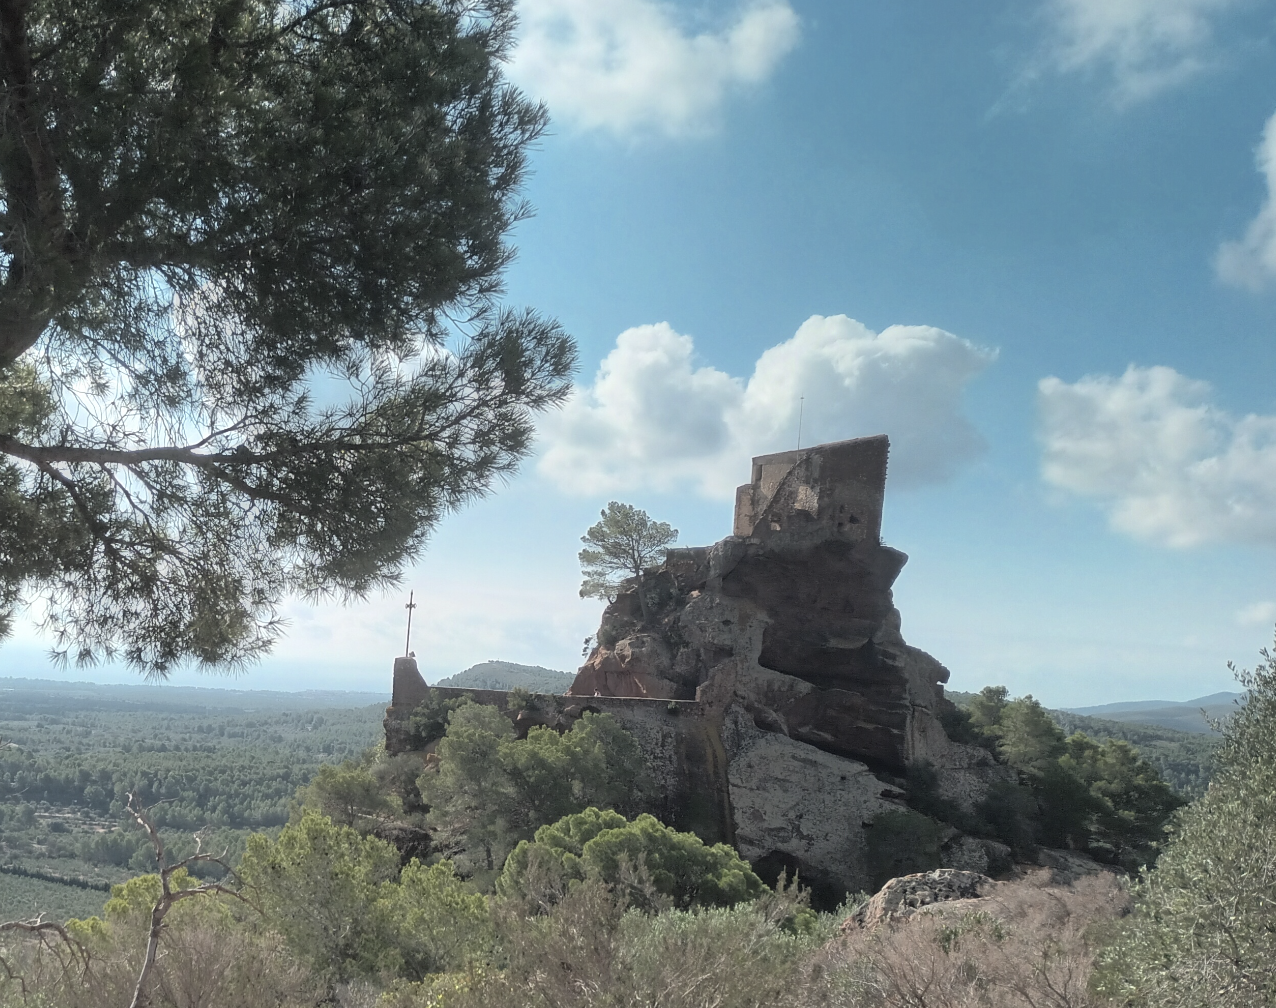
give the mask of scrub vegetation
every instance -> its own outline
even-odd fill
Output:
[[[371,1008],[465,1008],[489,1005],[898,1008],[1050,1005],[1059,1008],[1261,1005],[1276,997],[1271,889],[1276,858],[1276,661],[1265,652],[1257,670],[1237,673],[1250,700],[1221,730],[1215,779],[1202,798],[1184,805],[1129,743],[1064,734],[1035,701],[989,687],[971,699],[955,726],[1017,771],[1017,811],[1036,832],[1024,845],[1059,839],[1111,861],[1113,868],[1062,886],[1043,870],[1018,868],[991,895],[864,928],[851,917],[866,896],[853,894],[835,912],[813,912],[798,879],[767,887],[729,845],[712,846],[630,810],[646,782],[632,774],[625,733],[606,716],[585,717],[566,735],[536,728],[520,741],[496,710],[471,703],[441,708],[431,754],[391,757],[376,745],[343,762],[321,762],[291,798],[276,828],[251,831],[222,866],[184,845],[180,828],[156,833],[175,840],[162,856],[137,822],[116,824],[152,861],[106,892],[29,875],[5,876],[29,894],[59,884],[84,901],[42,906],[50,923],[0,933],[0,1006],[344,1005]],[[938,846],[935,819],[917,810],[901,813],[885,849]],[[412,828],[431,836],[423,856],[410,856],[386,838]],[[170,900],[151,967],[145,955],[157,904]],[[29,820],[25,803],[4,802],[6,819]],[[233,744],[248,750],[262,741],[246,736]],[[155,869],[168,873],[167,898]]]

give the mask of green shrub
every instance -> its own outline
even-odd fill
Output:
[[[1089,792],[1092,812],[1087,824],[1089,834],[1085,841],[1091,853],[1131,870],[1153,861],[1167,837],[1167,828],[1173,813],[1186,803],[1161,778],[1156,769],[1126,741],[1111,739],[1099,744],[1081,732],[1066,739],[1067,751],[1060,761],[1065,770],[1084,783]]]
[[[270,923],[286,939],[296,955],[320,974],[331,974],[340,979],[376,973],[386,965],[386,957],[391,948],[384,908],[377,905],[383,883],[395,880],[399,869],[399,853],[388,843],[334,822],[313,810],[306,810],[300,821],[286,826],[274,842],[260,833],[250,837],[239,869],[252,897]]]
[[[427,820],[436,830],[437,842],[445,849],[456,849],[458,862],[470,873],[496,873],[511,849],[521,840],[531,839],[536,829],[591,806],[629,811],[641,801],[646,785],[644,761],[635,741],[611,716],[588,712],[564,735],[544,726],[533,727],[524,740],[515,739],[510,721],[494,707],[470,704],[451,713],[446,735],[437,745],[438,766],[421,774],[417,786],[431,809]]]
[[[402,812],[401,804],[392,796],[367,763],[358,761],[346,761],[338,766],[327,764],[321,765],[311,783],[297,794],[303,806],[315,809],[338,824],[360,828],[362,833]]]
[[[530,691],[523,686],[516,686],[508,692],[507,702],[507,709],[514,712],[529,711],[536,709],[536,704]]]
[[[494,937],[486,898],[468,887],[456,876],[451,862],[445,861],[426,867],[413,858],[403,870],[397,883],[384,883],[379,894],[380,908],[384,913],[397,958],[396,972],[410,980],[419,981],[432,974],[463,969],[490,956]]]
[[[944,807],[923,785],[916,806],[969,832],[988,834],[1010,845],[1020,857],[1030,856],[1034,845],[1078,849],[1130,870],[1155,859],[1171,815],[1183,802],[1161,779],[1157,770],[1127,743],[1114,739],[1099,743],[1079,733],[1067,738],[1047,710],[1030,695],[1011,699],[1005,686],[986,687],[966,701],[964,712],[944,721],[947,732],[959,741],[990,745],[999,760],[1018,771],[1018,784],[995,784],[971,820]]]
[[[677,907],[728,906],[756,898],[767,890],[764,884],[734,849],[725,844],[706,846],[696,835],[673,830],[646,813],[631,822],[615,812],[591,808],[536,830],[534,842],[522,841],[509,857],[498,881],[498,892],[507,896],[527,895],[534,875],[551,866],[567,881],[597,880],[612,886],[647,884]]]
[[[646,914],[627,905],[626,894],[597,880],[585,880],[571,887],[547,912],[529,915],[517,901],[498,903],[497,929],[503,955],[500,969],[473,969],[396,990],[382,999],[377,1008],[629,1008],[634,1005],[667,1008],[802,1008],[852,1002],[828,1000],[826,985],[809,983],[810,978],[823,976],[821,948],[831,935],[831,918],[799,935],[783,924],[798,915],[801,901],[788,894],[775,894],[730,908],[697,908]]]
[[[413,709],[408,721],[408,745],[414,749],[422,749],[441,738],[445,733],[450,715],[454,711],[474,702],[468,695],[447,698],[440,692],[430,688],[420,704]]]

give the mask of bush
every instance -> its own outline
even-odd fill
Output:
[[[210,894],[179,901],[165,918],[159,953],[142,1002],[157,1008],[256,1008],[265,1004],[280,1008],[314,1008],[325,1000],[324,986],[290,953],[280,935],[263,926],[255,913],[238,901]],[[67,932],[80,943],[84,954],[76,954],[56,940],[44,946],[32,940],[6,941],[5,958],[11,972],[0,971],[0,1005],[15,1008],[120,1008],[131,1003],[146,948],[151,908],[160,891],[159,877],[150,874],[116,887],[101,917],[68,921]],[[184,888],[194,883],[178,871],[171,877],[175,887]]]
[[[331,975],[340,980],[374,973],[385,966],[390,944],[385,909],[377,904],[382,884],[398,876],[399,856],[394,847],[378,838],[361,836],[354,828],[335,824],[314,810],[307,810],[300,821],[286,826],[275,842],[260,834],[250,837],[239,870],[254,900],[272,926],[284,936],[296,955],[321,975]]]
[[[1067,751],[1060,761],[1064,769],[1086,784],[1090,795],[1093,811],[1088,823],[1089,835],[1086,841],[1091,853],[1133,871],[1155,859],[1167,837],[1167,827],[1173,813],[1186,803],[1160,777],[1158,772],[1128,742],[1112,739],[1099,744],[1081,732],[1066,739]]]
[[[996,784],[977,811],[977,821],[949,814],[923,789],[919,809],[936,814],[968,832],[987,833],[1009,844],[1021,858],[1029,856],[1034,845],[1082,850],[1132,871],[1156,858],[1172,812],[1184,803],[1161,779],[1158,771],[1127,743],[1113,739],[1099,743],[1079,733],[1067,738],[1047,711],[1030,695],[1010,700],[1006,687],[986,687],[968,700],[964,713],[944,721],[950,736],[966,742],[983,738],[1000,760],[1019,772],[1019,784]]]
[[[474,702],[466,695],[446,699],[442,693],[430,688],[421,703],[413,709],[408,721],[409,743],[411,749],[422,750],[445,735],[450,713]]]
[[[384,911],[397,955],[396,972],[410,980],[419,981],[432,974],[458,970],[490,958],[494,937],[486,898],[466,886],[455,874],[451,862],[445,861],[426,867],[413,858],[403,870],[397,884],[387,883],[380,888],[379,901]]]
[[[1082,879],[1070,887],[1045,887],[1050,876],[1044,872],[1023,881],[1000,885],[992,895],[972,905],[937,904],[926,912],[870,930],[851,929],[829,948],[822,977],[811,985],[822,997],[804,1003],[864,1008],[1014,1008],[1037,1006],[1058,1008],[1097,1008],[1102,1002],[1088,990],[1095,953],[1095,933],[1124,910],[1127,899],[1117,880],[1107,873]]]
[[[275,842],[257,834],[250,838],[240,871],[267,923],[285,937],[294,954],[327,982],[343,982],[358,978],[403,978],[416,982],[433,973],[462,969],[477,961],[485,961],[492,952],[492,930],[486,899],[458,878],[448,860],[427,867],[414,858],[399,873],[399,855],[391,845],[308,810],[299,822],[287,826]]]
[[[510,721],[494,707],[470,704],[451,713],[446,736],[437,743],[438,768],[426,770],[418,779],[419,792],[431,808],[427,821],[435,830],[438,847],[454,852],[459,866],[490,881],[517,842],[530,839],[536,829],[591,806],[628,811],[641,801],[645,786],[644,761],[635,741],[611,716],[587,713],[565,734],[544,726],[533,727],[524,740],[515,739]]]
[[[402,813],[402,807],[366,762],[346,761],[338,766],[327,764],[321,765],[310,784],[299,791],[298,796],[304,806],[314,809],[338,824],[359,828],[361,832],[366,832]]]
[[[708,847],[695,834],[674,831],[646,813],[630,822],[618,813],[591,808],[538,829],[533,842],[522,841],[508,859],[498,882],[498,892],[509,897],[536,897],[546,870],[567,882],[593,880],[615,887],[650,885],[653,890],[679,908],[726,906],[753,899],[766,891],[765,885],[733,848],[723,843]]]
[[[790,894],[767,897],[731,908],[672,910],[650,915],[628,907],[626,894],[595,879],[572,886],[547,913],[530,915],[519,901],[501,903],[496,916],[499,939],[504,956],[504,969],[451,974],[386,997],[379,1008],[490,1008],[495,1005],[534,1008],[592,1008],[651,1005],[663,1008],[769,1008],[821,1004],[804,985],[809,963],[829,935],[830,927],[797,935],[783,925],[801,905]]]

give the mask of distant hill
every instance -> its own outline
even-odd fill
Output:
[[[1067,709],[1067,713],[1091,717],[1101,717],[1107,720],[1161,726],[1188,733],[1212,734],[1207,718],[1222,719],[1232,715],[1236,706],[1235,701],[1244,694],[1232,692],[1220,692],[1183,702],[1163,701],[1135,701],[1081,708]]]
[[[22,711],[30,713],[65,712],[79,709],[99,711],[149,711],[171,713],[203,713],[221,710],[246,712],[261,711],[295,711],[328,708],[360,708],[375,704],[388,704],[389,693],[328,690],[309,690],[293,692],[147,684],[102,684],[0,676],[0,709],[10,712]]]
[[[565,693],[575,679],[574,674],[536,666],[530,666],[502,661],[487,661],[473,666],[452,676],[438,681],[434,685],[444,687],[508,690],[520,687],[534,693],[559,694]]]
[[[1219,736],[1202,729],[1178,730],[1156,722],[1132,721],[1120,716],[1125,713],[1150,713],[1145,711],[1131,711],[1127,708],[1101,718],[1064,710],[1046,710],[1067,735],[1082,732],[1097,740],[1120,739],[1129,742],[1157,769],[1163,779],[1187,798],[1194,798],[1203,793],[1213,772],[1213,754],[1219,742]],[[975,694],[946,690],[945,695],[957,705],[964,706]],[[1191,701],[1169,705],[1181,715],[1193,711],[1192,705],[1201,701]],[[1231,694],[1217,694],[1200,700],[1211,700]],[[1159,705],[1149,712],[1165,709]]]

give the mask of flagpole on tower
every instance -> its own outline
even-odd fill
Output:
[[[405,640],[405,656],[410,656],[410,641],[412,617],[412,613],[416,606],[414,602],[414,591],[410,591],[409,602],[404,607],[408,611],[407,630]]]

